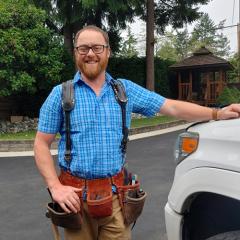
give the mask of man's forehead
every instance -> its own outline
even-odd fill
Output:
[[[95,42],[104,44],[105,42],[104,36],[100,32],[92,30],[83,30],[85,31],[81,32],[78,38],[77,42],[80,43],[95,43]]]

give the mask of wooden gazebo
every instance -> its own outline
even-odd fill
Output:
[[[178,91],[178,99],[197,103],[203,105],[214,105],[218,96],[226,85],[226,72],[234,67],[227,61],[222,58],[216,56],[205,47],[202,47],[195,52],[194,52],[192,56],[185,59],[177,63],[170,66],[170,69],[177,73]]]

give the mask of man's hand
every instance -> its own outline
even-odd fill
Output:
[[[240,116],[240,104],[232,104],[219,110],[217,114],[217,119],[220,120],[224,120],[228,119],[239,118]]]
[[[70,186],[66,186],[61,184],[57,184],[59,185],[54,186],[49,189],[51,193],[53,200],[59,204],[64,211],[68,213],[72,212],[76,213],[80,211],[80,199],[77,193],[81,191],[83,189],[75,188]]]

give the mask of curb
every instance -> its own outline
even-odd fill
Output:
[[[15,152],[28,151],[32,151],[33,149],[34,140],[0,140],[0,152]],[[137,128],[130,129],[129,135],[132,135],[154,131],[163,129],[189,123],[183,120],[176,120],[178,121],[174,121],[157,125],[155,126],[149,126]],[[51,149],[57,149],[58,140],[54,141],[51,147]]]

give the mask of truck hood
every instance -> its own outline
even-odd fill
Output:
[[[193,132],[197,132],[199,135],[199,142],[198,146],[197,151],[188,157],[178,164],[175,174],[175,178],[194,168],[206,167],[223,169],[238,172],[240,172],[240,119],[235,119],[231,120],[211,121],[210,122],[197,124],[189,127],[187,131]]]

